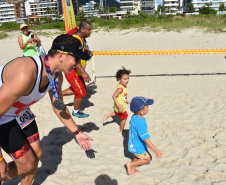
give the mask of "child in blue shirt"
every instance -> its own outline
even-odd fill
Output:
[[[157,159],[161,159],[163,153],[156,148],[151,142],[150,139],[149,141],[150,136],[148,132],[146,120],[143,116],[147,114],[149,112],[148,105],[152,105],[155,101],[153,99],[149,99],[139,96],[133,98],[130,104],[130,108],[132,112],[134,112],[133,116],[131,118],[129,130],[128,150],[135,155],[135,157],[132,162],[130,162],[126,163],[126,164],[128,175],[134,175],[138,173],[140,173],[140,171],[136,170],[137,165],[138,166],[143,165],[151,161],[152,157],[150,153],[148,152],[147,147],[151,149],[154,152]]]

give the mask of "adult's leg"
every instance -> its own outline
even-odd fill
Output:
[[[15,160],[7,164],[9,169],[8,174],[6,174],[5,178],[0,178],[0,181],[5,181],[11,179],[13,179],[24,174],[33,173],[31,172],[35,173],[34,171],[36,166],[37,166],[36,158],[32,150],[30,149],[25,155],[18,159],[13,159]],[[31,185],[31,183],[27,184],[22,184],[25,185]],[[28,143],[27,145],[29,145]]]
[[[35,120],[33,120],[32,123],[23,129],[23,132],[29,143],[30,143],[31,149],[32,150],[35,157],[36,163],[37,164],[32,172],[25,174],[21,176],[21,185],[24,185],[31,184],[34,178],[38,165],[38,163],[42,155],[42,150],[39,138],[38,128]]]
[[[11,121],[2,125],[0,125],[0,138],[1,148],[7,153],[15,160],[13,161],[8,163],[8,167],[9,167],[8,173],[4,178],[0,178],[0,182],[3,181],[15,178],[24,174],[26,174],[32,172],[35,168],[37,164],[35,155],[31,149],[31,147],[27,140],[27,139],[22,130],[15,119]]]
[[[42,151],[40,142],[39,140],[31,144],[32,151],[34,156],[35,156],[35,162],[36,166],[34,166],[34,168],[31,172],[21,175],[21,185],[30,185],[32,182],[34,178],[36,171],[37,171],[38,163],[42,155]]]
[[[74,97],[74,110],[79,110],[79,108],[82,102],[82,98],[78,98]]]

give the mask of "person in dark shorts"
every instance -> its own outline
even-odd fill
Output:
[[[32,112],[29,107],[41,99],[48,92],[55,113],[63,124],[73,133],[80,147],[85,150],[91,150],[90,142],[92,139],[88,136],[83,134],[72,118],[68,110],[64,104],[61,91],[63,77],[62,72],[67,74],[71,72],[73,68],[77,65],[80,59],[88,60],[91,57],[83,52],[80,41],[70,35],[62,34],[54,39],[53,43],[51,48],[46,56],[23,57],[15,59],[5,65],[0,67],[0,103],[1,107],[0,112],[0,182],[15,178],[21,175],[21,184],[26,185],[32,184],[37,168],[40,159],[42,155],[42,151],[40,143],[38,129],[35,120],[35,116]],[[14,160],[8,163],[4,158],[2,151],[2,149]]]

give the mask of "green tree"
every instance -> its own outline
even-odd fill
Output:
[[[153,14],[158,15],[159,13],[159,11],[157,10],[153,12],[155,13]]]
[[[143,19],[144,19],[148,17],[148,14],[144,12],[139,12],[139,17]]]
[[[199,13],[202,14],[207,14],[205,15],[210,14],[214,15],[218,13],[217,12],[215,9],[210,9],[212,8],[206,7],[205,6],[200,8],[199,9]]]
[[[178,4],[177,8],[180,13],[181,13],[182,8],[180,4],[180,1],[178,0]]]
[[[58,8],[53,8],[52,10],[52,14],[53,12],[56,19],[57,9]]]
[[[223,12],[226,8],[224,3],[220,3],[219,8],[219,15],[221,10],[222,15],[223,13]]]
[[[94,9],[97,10],[99,9],[99,4],[97,3],[95,4],[94,5]]]
[[[169,6],[167,7],[166,8],[169,14],[170,12],[170,7]]]
[[[188,12],[192,14],[193,13],[195,12],[194,4],[190,4],[189,7],[189,8]]]
[[[46,13],[48,17],[50,13],[51,15],[52,9],[48,7],[47,7],[46,12]],[[50,15],[50,17],[51,17],[51,16]]]
[[[164,6],[160,8],[162,13],[163,11],[165,14],[166,7]]]
[[[114,13],[119,9],[116,7],[109,7],[109,12]]]
[[[205,4],[208,8],[213,5],[211,4],[213,3],[205,3]]]
[[[131,16],[131,11],[129,10],[128,9],[125,15],[127,17]]]

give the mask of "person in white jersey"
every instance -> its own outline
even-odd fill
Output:
[[[34,115],[29,108],[33,104],[40,100],[49,91],[49,96],[52,103],[53,110],[60,120],[74,135],[80,147],[85,150],[91,150],[90,142],[92,139],[81,131],[73,120],[67,108],[63,103],[61,88],[63,77],[62,72],[69,74],[72,70],[79,63],[80,59],[87,60],[91,57],[84,53],[80,41],[70,35],[62,34],[54,39],[53,43],[51,48],[46,56],[25,57],[17,58],[8,63],[4,66],[0,67],[0,103],[1,107],[0,112],[0,182],[15,178],[21,175],[21,185],[28,185],[32,184],[42,152],[39,137],[38,129],[36,124]],[[10,162],[5,160],[2,151],[3,150],[12,157],[13,161]]]

